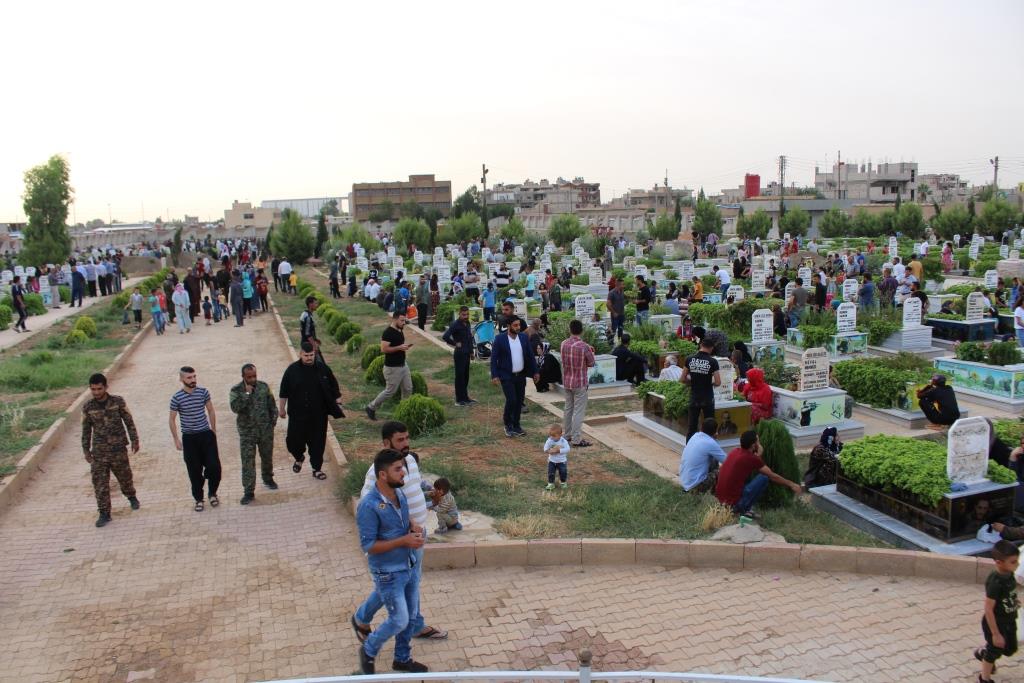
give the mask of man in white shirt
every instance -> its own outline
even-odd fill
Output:
[[[713,267],[722,296],[724,302],[728,294],[728,289],[731,284],[731,276],[727,270],[728,269],[719,268],[717,265]]]
[[[902,283],[905,277],[906,269],[905,265],[901,261],[899,257],[894,257],[892,262],[893,266],[892,270],[894,276],[898,282]]]
[[[364,295],[366,299],[372,302],[376,301],[380,291],[380,286],[374,278],[370,278],[367,283],[366,287],[364,289]]]
[[[278,274],[282,290],[286,292],[290,292],[289,278],[292,272],[292,267],[286,258],[282,258],[278,268]]]
[[[682,371],[678,366],[677,356],[671,355],[666,358],[666,365],[660,372],[658,376],[658,381],[680,381],[682,377]]]

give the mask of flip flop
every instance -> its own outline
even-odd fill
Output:
[[[420,639],[429,639],[442,640],[448,638],[448,633],[449,632],[437,629],[429,625],[427,629],[420,633],[413,636]]]
[[[194,510],[197,511],[203,511],[204,509],[204,501],[196,501],[194,506]]]
[[[214,496],[210,496],[209,500],[212,507],[216,507],[219,506],[219,499],[215,494]]]
[[[350,619],[350,623],[353,629],[357,639],[360,643],[364,643],[372,632],[370,627],[361,625],[356,621],[354,615]]]
[[[316,479],[320,480],[324,480],[328,477],[327,476],[323,471],[317,470],[312,473],[312,476]]]

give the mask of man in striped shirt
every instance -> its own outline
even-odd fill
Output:
[[[406,475],[402,489],[408,504],[410,521],[423,529],[424,541],[426,541],[428,511],[422,478],[418,466],[419,456],[410,450],[408,429],[404,423],[396,421],[387,421],[382,426],[382,440],[385,448],[391,448],[400,452],[405,456]],[[374,616],[384,605],[375,589],[352,617],[351,623],[358,639],[363,642],[371,632],[370,625]],[[448,632],[425,624],[421,610],[417,609],[417,614],[410,615],[414,637],[424,639],[446,639]],[[360,495],[360,500],[370,493],[376,486],[376,477],[372,463],[367,472]],[[413,569],[417,591],[422,573],[422,565],[424,549],[421,547],[413,551],[415,562]]]
[[[183,388],[173,395],[170,402],[169,427],[173,437],[176,449],[182,451],[189,478],[196,511],[204,510],[204,480],[208,483],[210,505],[216,508],[219,504],[217,492],[221,478],[221,467],[216,438],[216,415],[209,392],[204,388],[198,387],[195,368],[185,366],[180,369],[179,375]],[[180,415],[180,435],[176,423]]]

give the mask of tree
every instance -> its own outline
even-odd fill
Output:
[[[902,193],[897,190],[895,202],[895,211],[898,213],[902,205]]]
[[[878,216],[869,212],[865,208],[860,208],[855,213],[851,221],[850,226],[853,235],[859,237],[877,237],[883,234],[882,226]]]
[[[822,237],[840,237],[852,235],[850,217],[835,205],[824,214],[819,222],[819,230]]]
[[[780,220],[780,231],[784,233],[789,233],[791,237],[806,235],[811,221],[809,213],[800,206],[792,206]]]
[[[453,218],[458,218],[468,213],[472,213],[480,216],[482,212],[479,200],[479,194],[476,186],[472,185],[454,200],[450,216]]]
[[[272,254],[286,257],[293,265],[299,265],[303,263],[313,255],[316,243],[314,237],[308,228],[302,223],[302,218],[297,212],[287,209],[282,214],[282,221],[279,227],[275,232],[271,246]]]
[[[666,213],[663,213],[658,215],[654,223],[650,228],[650,234],[653,239],[660,241],[671,241],[677,239],[679,232],[675,219]]]
[[[551,221],[548,232],[550,239],[558,246],[565,247],[572,243],[572,241],[584,235],[588,231],[580,222],[577,216],[573,214],[560,214]]]
[[[519,244],[526,239],[526,230],[521,220],[517,217],[513,216],[501,229],[500,234],[501,238],[512,240]]]
[[[319,212],[321,215],[328,216],[339,216],[341,212],[338,206],[338,201],[335,199],[331,199],[322,206]]]
[[[443,214],[436,208],[427,208],[424,212],[422,217],[430,229],[430,247],[436,246],[437,225],[439,220],[443,218]]]
[[[943,239],[952,240],[954,235],[967,235],[972,234],[972,220],[967,208],[960,204],[955,204],[935,216],[931,222],[932,229]]]
[[[967,210],[972,222],[973,223],[976,218],[975,200],[972,195],[968,200]]]
[[[897,231],[903,235],[914,239],[918,239],[924,237],[925,231],[925,223],[921,206],[916,203],[909,203],[901,205],[894,218],[894,225]]]
[[[317,228],[315,241],[314,254],[317,258],[321,257],[324,244],[328,241],[328,236],[326,224],[326,214],[321,210],[317,223]]]
[[[400,219],[393,233],[393,240],[396,246],[400,246],[405,249],[410,245],[415,245],[422,250],[427,248],[430,238],[430,229],[425,221],[416,219],[409,217]]]
[[[182,250],[182,227],[177,227],[173,235],[171,250],[171,255],[172,263],[176,268],[179,264],[179,261]]]
[[[674,218],[676,229],[677,235],[682,229],[682,221],[681,198],[677,195],[675,199]]]
[[[993,185],[985,185],[974,195],[978,201],[984,202],[988,202],[993,198],[995,194],[995,190]]]
[[[399,207],[399,216],[405,218],[420,219],[423,215],[423,207],[413,200],[409,200],[402,203]]]
[[[470,241],[477,238],[482,238],[486,237],[486,231],[480,216],[474,213],[465,213],[458,217],[450,220],[446,223],[452,230],[457,242]]]
[[[698,234],[702,239],[706,239],[708,235],[713,233],[719,236],[722,236],[722,226],[723,222],[720,211],[714,203],[705,199],[703,189],[701,189],[695,210],[692,226],[692,231],[696,237]]]
[[[504,217],[510,221],[515,214],[515,208],[512,204],[503,203],[492,206],[489,206],[487,210],[489,219],[492,219],[498,217]]]
[[[271,248],[274,231],[274,225],[275,224],[271,223],[268,229],[268,231],[264,239],[264,243],[269,250]]]
[[[927,183],[922,182],[918,185],[917,189],[918,193],[918,201],[922,203],[926,202],[928,198],[931,194],[931,190]]]
[[[979,222],[985,234],[999,238],[1007,230],[1012,229],[1019,220],[1019,214],[1004,198],[996,197],[985,203]]]
[[[24,174],[25,192],[23,196],[23,208],[28,220],[24,233],[22,249],[18,260],[24,265],[59,264],[69,256],[71,251],[71,240],[67,227],[68,205],[72,198],[73,190],[69,184],[69,168],[65,160],[55,154],[45,164],[32,168]]]
[[[379,206],[378,208],[371,211],[368,217],[369,221],[373,223],[380,223],[391,220],[395,214],[395,208],[393,203],[389,200],[384,200]]]
[[[737,231],[739,235],[753,239],[759,238],[763,239],[767,238],[769,232],[772,227],[772,219],[764,210],[759,208],[752,214],[748,216],[744,214],[740,216],[737,222]]]
[[[896,231],[896,211],[889,209],[887,209],[877,216],[879,224],[880,235],[893,235]]]
[[[346,247],[351,244],[358,244],[368,251],[381,249],[381,244],[360,222],[356,222],[342,228],[338,237],[332,241],[332,246],[341,247]]]
[[[756,429],[764,454],[764,463],[778,474],[794,482],[800,481],[801,469],[794,451],[794,442],[783,422],[776,419],[768,419],[759,421]],[[790,504],[794,499],[794,494],[789,488],[782,486],[769,486],[759,502],[760,507],[773,508]]]

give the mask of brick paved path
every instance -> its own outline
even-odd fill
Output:
[[[257,503],[245,509],[236,503],[241,494],[236,434],[225,400],[242,362],[252,360],[275,389],[289,357],[271,318],[265,315],[242,328],[197,326],[191,335],[148,336],[111,387],[129,400],[143,436],[143,450],[133,461],[142,510],[131,513],[122,497],[115,497],[113,524],[95,530],[96,511],[76,432],[66,437],[16,502],[0,516],[0,681],[126,681],[130,672],[148,672],[158,681],[240,681],[350,673],[356,669],[356,644],[346,620],[369,586],[351,518],[334,499],[335,481],[315,482],[307,469],[295,476],[285,456],[276,461],[277,493],[257,487]],[[429,622],[453,630],[450,641],[415,644],[415,656],[436,669],[570,667],[578,649],[592,648],[598,669],[649,668],[786,675],[848,681],[969,681],[974,669],[969,650],[976,644],[981,587],[926,581],[823,574],[767,573],[626,568],[512,568],[499,572],[472,570],[426,573],[422,597]],[[220,420],[220,445],[225,474],[220,509],[192,512],[185,469],[166,429],[167,401],[177,386],[176,367],[188,363],[197,367],[200,383],[212,391]],[[1022,667],[1012,662],[1001,669],[999,680],[1020,680]],[[390,665],[390,649],[380,656],[382,670]],[[276,450],[284,456],[282,428]]]

